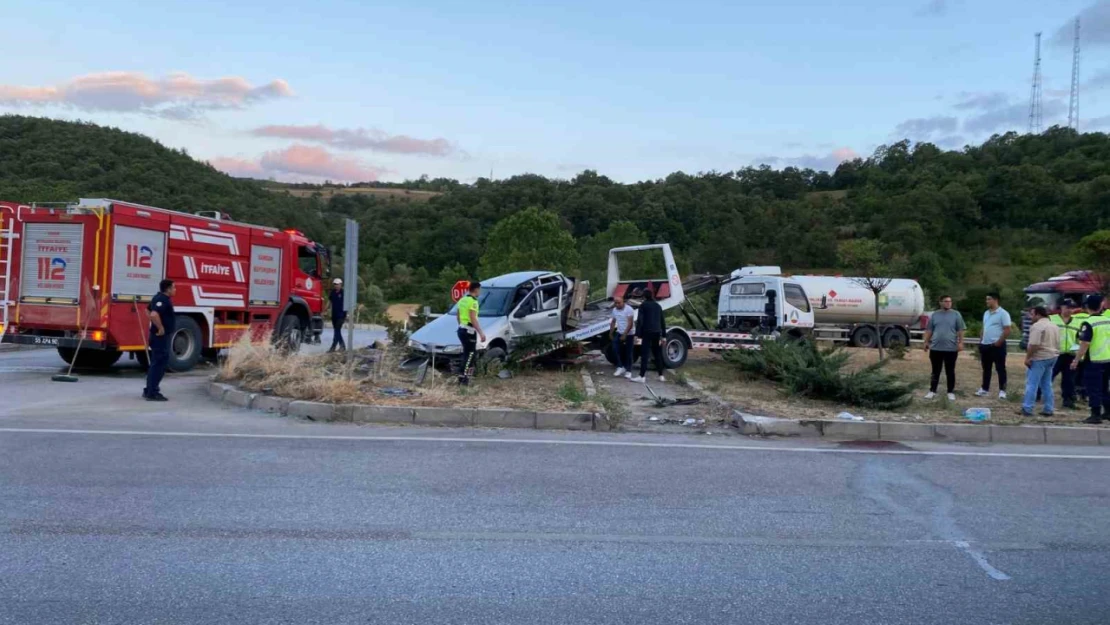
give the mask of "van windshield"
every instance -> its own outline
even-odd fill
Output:
[[[516,289],[512,288],[496,287],[487,288],[483,287],[478,299],[479,303],[479,317],[497,317],[507,315],[510,311],[510,307],[512,303],[512,295]],[[457,315],[457,303],[448,312],[449,315]]]

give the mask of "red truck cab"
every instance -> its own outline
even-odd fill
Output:
[[[0,299],[3,342],[54,346],[68,363],[76,357],[80,366],[103,367],[115,363],[125,352],[145,361],[148,324],[146,306],[163,278],[173,279],[178,289],[174,301],[177,325],[171,341],[170,369],[181,371],[191,368],[202,358],[232,344],[247,331],[257,338],[270,333],[294,345],[321,330],[328,251],[299,232],[234,222],[221,213],[192,214],[108,199],[83,199],[75,204],[27,205],[0,201],[0,230],[9,233],[0,249]]]
[[[1020,344],[1023,350],[1027,343],[1031,320],[1030,309],[1042,305],[1052,314],[1059,313],[1061,302],[1065,299],[1072,299],[1078,306],[1082,306],[1087,295],[1101,293],[1104,283],[1101,276],[1093,272],[1084,270],[1075,270],[1050,278],[1045,281],[1032,284],[1023,289],[1026,295],[1022,313],[1022,338]]]

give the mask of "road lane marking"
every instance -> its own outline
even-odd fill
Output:
[[[637,441],[594,440],[516,439],[427,436],[369,436],[206,432],[117,430],[34,428],[0,428],[0,433],[120,436],[140,436],[178,438],[210,438],[286,440],[359,441],[508,444],[527,445],[578,446],[713,450],[868,455],[1019,458],[1026,459],[1110,460],[1110,455],[1023,453],[1001,452],[915,450],[880,450],[804,447],[772,447],[744,445],[680,443],[657,443]]]
[[[987,560],[984,554],[970,546],[969,542],[965,541],[953,541],[954,545],[959,548],[972,558],[991,578],[1000,581],[1010,580],[1011,577],[992,566]]]
[[[839,549],[853,548],[888,549],[950,549],[953,541],[922,539],[874,539],[705,535],[683,535],[544,532],[411,530],[395,528],[366,528],[344,529],[314,528],[166,527],[127,525],[118,526],[31,522],[13,524],[7,529],[0,528],[0,534],[28,536],[71,536],[210,539],[239,540],[345,540],[386,542],[420,540],[439,541],[629,543],[705,545],[730,545],[756,547],[801,547]],[[986,548],[1013,551],[1044,551],[1052,549],[1043,543],[1031,542],[1002,542],[982,546]]]

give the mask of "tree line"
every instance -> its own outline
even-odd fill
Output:
[[[794,271],[847,273],[846,254],[865,249],[905,276],[918,279],[932,295],[993,287],[1017,295],[1022,284],[1089,258],[1072,253],[1080,238],[1110,226],[1110,136],[1056,127],[1037,135],[1004,134],[958,151],[944,151],[932,144],[903,141],[881,147],[869,156],[843,162],[832,172],[761,166],[693,174],[677,172],[660,179],[623,184],[590,170],[567,180],[528,174],[464,184],[450,179],[418,180],[389,185],[441,193],[422,202],[391,195],[334,194],[326,199],[294,196],[265,188],[266,182],[235,179],[143,136],[89,124],[4,115],[0,120],[0,196],[21,201],[67,201],[83,196],[115,197],[180,210],[224,210],[239,220],[300,229],[335,249],[342,243],[343,218],[355,218],[361,225],[359,254],[365,282],[377,286],[384,300],[422,302],[440,308],[447,303],[445,289],[459,277],[481,278],[509,269],[548,268],[603,280],[605,253],[610,246],[650,242],[670,242],[685,272],[726,272],[746,264],[775,264]]]

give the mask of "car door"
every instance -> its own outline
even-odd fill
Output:
[[[564,284],[560,282],[538,286],[531,291],[513,311],[510,315],[510,319],[514,335],[518,337],[529,335],[548,335],[562,332],[562,310],[565,299]]]

